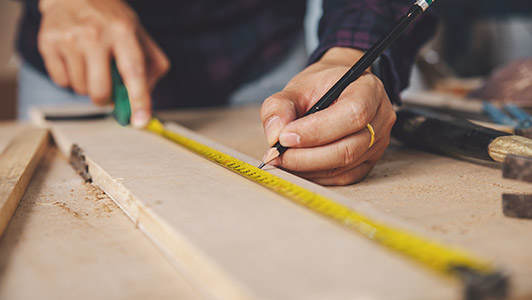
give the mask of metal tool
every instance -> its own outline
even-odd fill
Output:
[[[513,104],[505,104],[501,110],[496,106],[489,102],[485,101],[483,104],[483,112],[494,122],[498,124],[511,126],[515,130],[515,134],[527,137],[532,139],[532,116],[517,106]],[[505,113],[508,112],[509,114]]]
[[[502,107],[514,117],[518,122],[517,126],[515,128],[515,133],[532,139],[532,116],[523,110],[519,107],[513,104],[507,104]]]

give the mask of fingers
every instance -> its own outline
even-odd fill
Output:
[[[363,130],[343,138],[335,142],[324,146],[311,148],[289,148],[274,164],[291,171],[308,173],[309,172],[317,172],[328,171],[338,169],[337,171],[343,168],[350,168],[364,161],[375,152],[387,147],[390,138],[383,137],[378,139],[372,147],[368,149],[370,141],[370,135],[367,129]]]
[[[382,140],[373,146],[376,146],[371,151],[367,151],[359,156],[359,158],[351,164],[346,166],[328,169],[324,169],[316,171],[304,172],[298,172],[290,171],[293,173],[301,177],[311,180],[322,178],[328,178],[337,177],[342,174],[366,162],[377,162],[385,151],[388,144],[388,140]]]
[[[94,28],[88,27],[73,26],[66,30],[48,25],[48,27],[44,26],[39,34],[39,51],[41,52],[47,70],[52,80],[58,85],[65,88],[69,87],[78,94],[83,95],[88,95],[97,103],[104,103],[109,100],[110,92],[110,74],[105,65],[108,61],[109,54],[102,45],[102,41],[94,34],[90,34]]]
[[[66,67],[62,58],[58,50],[59,46],[57,42],[59,37],[56,33],[52,32],[46,32],[38,34],[38,49],[42,56],[44,61],[45,67],[52,80],[59,86],[64,88],[69,87],[69,82]]]
[[[65,62],[66,67],[70,85],[75,92],[80,95],[86,95],[87,93],[86,77],[85,58],[82,54],[76,51],[67,51],[63,53],[63,58]]]
[[[162,51],[143,29],[132,9],[121,1],[66,1],[60,5],[41,5],[42,19],[39,34],[39,49],[43,56],[47,70],[54,81],[62,87],[71,87],[77,94],[88,94],[96,104],[106,104],[110,99],[112,88],[110,64],[112,58],[116,59],[118,70],[128,90],[132,112],[132,125],[138,127],[144,127],[149,120],[151,113],[151,102],[150,91],[158,79],[168,71],[169,61]]]
[[[375,138],[374,145],[368,149],[371,141],[371,136],[369,131],[366,126],[356,132],[343,137],[335,141],[325,145],[313,147],[299,148],[291,148],[286,151],[280,159],[280,166],[291,171],[302,172],[312,172],[352,166],[360,162],[360,158],[367,152],[371,152],[377,150],[381,145],[380,140],[384,139],[386,148],[389,137],[389,131],[391,127],[390,123],[394,121],[384,105],[378,111],[371,123],[375,133]]]
[[[303,173],[294,173],[297,175],[322,185],[346,185],[355,183],[360,181],[366,177],[383,155],[386,149],[387,142],[380,141],[385,144],[385,146],[376,148],[379,149],[370,154],[372,155],[365,155],[361,158],[361,162],[353,166],[329,170],[317,172]]]
[[[300,95],[286,91],[281,91],[266,99],[261,107],[260,114],[267,140],[270,145],[274,145],[278,140],[281,129],[289,123],[297,118],[298,116],[303,114],[302,107],[298,104],[304,102],[299,99]]]
[[[70,86],[68,77],[66,67],[60,55],[56,51],[51,49],[43,50],[40,51],[43,57],[45,67],[50,77],[55,84],[61,87],[66,88]]]
[[[315,94],[325,93],[330,79],[344,74],[350,64],[344,61],[353,61],[352,49],[346,56],[344,50],[333,53],[340,58],[326,61],[321,60],[302,71],[289,82],[283,91],[266,100],[261,109],[261,117],[269,144],[273,145],[278,139],[282,146],[290,147],[283,155],[271,163],[301,176],[325,185],[340,185],[349,184],[360,180],[366,176],[383,154],[389,142],[391,129],[396,117],[382,84],[378,78],[367,72],[346,88],[333,105],[326,109],[299,119],[316,100]],[[370,131],[365,127],[370,123],[375,131],[375,142],[370,148],[371,136]],[[363,56],[361,52],[355,56]]]
[[[309,180],[319,184],[329,186],[342,186],[352,184],[360,181],[366,177],[373,168],[375,164],[367,161],[341,174],[332,177],[314,178]]]
[[[121,35],[121,38],[114,44],[114,56],[116,60],[118,70],[126,86],[130,100],[132,115],[131,121],[133,126],[139,128],[145,127],[150,119],[151,115],[151,101],[150,90],[147,77],[146,62],[139,40],[134,37],[126,35]]]
[[[360,181],[365,178],[370,171],[371,171],[374,166],[368,162],[365,162],[345,172],[336,176],[332,177],[315,178],[310,180],[319,184],[329,186],[342,186],[352,184]]]
[[[90,97],[95,104],[102,105],[106,105],[111,101],[112,83],[110,65],[110,53],[107,52],[100,49],[87,53],[88,61],[90,62],[87,66],[88,91]]]
[[[320,145],[325,145],[352,133],[362,130],[370,121],[374,119],[385,95],[380,94],[382,85],[376,77],[368,73],[366,73],[342,92],[337,102],[328,108],[290,123],[280,133],[279,140],[282,145],[288,147],[314,147]]]

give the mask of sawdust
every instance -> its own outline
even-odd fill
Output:
[[[66,205],[66,203],[57,201],[49,203],[36,202],[34,203],[38,205],[49,206],[54,206],[59,207],[63,209],[73,216],[79,219],[83,218],[82,217],[79,213]]]
[[[87,192],[85,199],[85,201],[91,201],[96,204],[95,211],[96,215],[100,216],[104,214],[108,215],[114,211],[119,208],[117,204],[105,194],[105,192],[96,186],[87,182],[85,185]]]
[[[81,219],[90,215],[101,216],[105,216],[109,217],[111,213],[115,211],[118,207],[101,189],[89,183],[82,184],[85,190],[70,189],[68,198],[73,199],[71,203],[59,201],[51,202],[32,202],[35,204],[43,206],[55,206],[60,208],[76,218]],[[88,202],[88,205],[76,206],[79,200]],[[52,199],[56,197],[53,193],[47,193],[45,198]],[[72,206],[77,207],[80,211],[73,209]]]
[[[481,180],[477,178],[463,175],[460,175],[460,178],[464,180],[470,181],[476,183],[484,185],[490,185],[501,189],[508,190],[514,190],[514,188],[512,187],[505,186],[501,184],[497,183],[491,181]]]

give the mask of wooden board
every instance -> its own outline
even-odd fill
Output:
[[[0,153],[0,235],[1,237],[14,212],[42,156],[45,151],[48,144],[49,137],[47,129],[27,126],[16,132]]]
[[[444,299],[457,298],[461,290],[456,282],[439,277],[411,262],[295,204],[152,133],[119,127],[112,119],[102,121],[53,123],[51,128],[55,139],[64,153],[68,153],[75,142],[84,152],[92,179],[109,194],[147,235],[179,266],[184,267],[190,276],[202,284],[218,299],[343,299],[347,298],[394,299]],[[277,175],[345,203],[351,200],[279,170],[269,170]],[[253,164],[258,161],[216,144],[174,124],[170,128]],[[369,206],[350,203],[352,207],[391,223],[409,226],[373,210]]]
[[[50,147],[45,154],[30,183],[4,235],[0,240],[0,299],[16,300],[22,299],[203,299],[202,295],[181,275],[103,191],[90,184],[85,184],[55,147]],[[2,142],[23,126],[12,124],[0,124],[0,153],[3,148]]]
[[[383,157],[369,176],[363,182],[350,186],[329,188],[349,198],[349,206],[365,203],[378,210],[392,215],[428,232],[439,239],[474,251],[502,266],[511,277],[511,287],[510,294],[517,299],[528,299],[532,297],[532,221],[505,217],[502,212],[501,193],[530,193],[530,184],[502,178],[500,164],[454,159],[410,149],[393,140]],[[207,137],[260,160],[267,147],[259,117],[259,107],[244,107],[236,109],[211,109],[180,111],[169,111],[159,114],[162,118],[178,122]]]

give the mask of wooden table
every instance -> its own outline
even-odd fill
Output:
[[[202,297],[192,283],[169,263],[150,242],[102,191],[82,181],[69,166],[65,158],[55,148],[47,152],[4,235],[0,240],[0,299],[122,298],[193,299]],[[521,193],[530,191],[530,185],[503,179],[498,165],[453,159],[412,150],[393,142],[367,179],[357,185],[330,188],[352,199],[353,203],[363,202],[383,212],[410,223],[440,240],[464,247],[503,266],[512,277],[512,296],[517,299],[532,297],[532,221],[505,217],[502,213],[501,196],[503,192]],[[159,114],[162,119],[175,121],[211,139],[257,159],[261,158],[267,148],[258,115],[258,107],[167,112]],[[6,123],[0,125],[0,150],[21,125]],[[423,299],[442,298],[427,291]],[[400,282],[407,282],[409,278],[396,278]],[[451,283],[448,289],[457,289]]]

